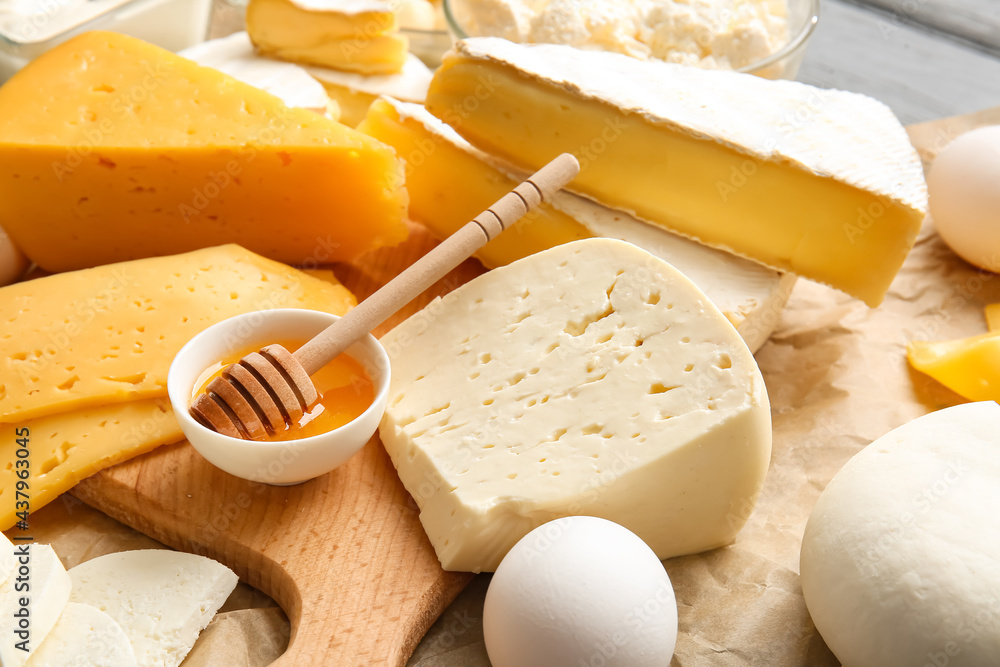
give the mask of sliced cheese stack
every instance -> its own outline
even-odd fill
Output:
[[[878,306],[913,243],[928,206],[920,160],[895,116],[882,103],[858,94],[818,89],[790,81],[769,81],[750,75],[636,60],[627,56],[554,45],[520,45],[493,37],[460,41],[434,76],[426,106],[475,145],[524,168],[535,169],[565,150],[578,155],[584,168],[572,187],[605,203],[702,242],[746,256],[771,267],[826,283]]]
[[[165,443],[176,442],[183,438],[166,398],[167,371],[174,356],[188,340],[212,324],[243,312],[286,307],[313,309],[342,315],[356,303],[352,295],[339,284],[316,278],[232,245],[175,256],[134,261],[22,282],[0,289],[0,312],[6,313],[10,335],[0,336],[0,457],[14,462],[18,427],[30,429],[32,510],[36,510],[92,473]],[[0,469],[0,528],[7,529],[15,522],[15,468]]]
[[[18,667],[25,665],[57,623],[59,616],[69,599],[71,586],[70,578],[51,546],[40,544],[19,545],[17,550],[4,539],[0,547],[15,553],[17,560],[16,569],[0,587],[0,664],[4,667]],[[30,602],[26,608],[21,604],[25,597]]]
[[[129,639],[119,624],[110,616],[91,605],[68,601],[51,631],[27,663],[28,667],[137,667],[137,662]]]
[[[72,582],[71,601],[95,606],[116,621],[128,638],[138,664],[162,667],[177,667],[193,646],[200,633],[208,624],[238,583],[238,578],[230,569],[213,560],[192,554],[156,549],[113,553],[84,562],[68,571]]]
[[[401,167],[389,147],[310,111],[285,106],[279,99],[218,72],[136,39],[112,33],[89,32],[61,44],[28,65],[0,89],[0,218],[14,242],[44,270],[61,271],[236,242],[255,252],[290,263],[346,261],[376,247],[395,244],[405,238],[406,197]]]
[[[246,23],[250,37],[261,53],[285,60],[367,74],[391,74],[401,70],[407,58],[408,40],[398,32],[398,21],[391,2],[387,0],[250,0],[247,6]]]
[[[207,41],[177,53],[201,65],[216,69],[243,82],[269,93],[281,99],[287,106],[304,108],[325,115],[335,120],[340,120],[340,107],[329,98],[323,87],[302,68],[296,65],[258,56],[246,32],[238,32],[223,38]]]
[[[743,336],[752,351],[757,351],[774,329],[795,279],[743,259],[706,247],[580,197],[562,191],[515,224],[511,230],[484,246],[476,255],[490,268],[501,266],[556,245],[593,236],[617,238],[628,241],[671,263],[701,288]],[[438,237],[447,237],[502,196],[525,177],[476,148],[421,106],[384,98],[374,103],[359,129],[394,147],[406,164],[411,217],[427,225]]]
[[[407,102],[424,103],[432,76],[430,69],[415,55],[410,54],[400,73],[385,75],[366,75],[310,66],[307,70],[323,86],[332,99],[336,100],[342,112],[341,122],[352,127],[357,126],[364,118],[369,108],[379,95],[386,95]]]
[[[382,339],[394,366],[388,406],[379,435],[407,489],[420,507],[420,519],[445,570],[492,571],[515,542],[541,523],[566,515],[593,515],[620,523],[640,536],[662,558],[708,550],[730,542],[746,520],[745,503],[754,504],[768,467],[771,440],[769,404],[763,380],[751,354],[730,323],[688,279],[668,264],[629,243],[608,239],[589,239],[555,247],[487,273],[437,301],[396,328]]]

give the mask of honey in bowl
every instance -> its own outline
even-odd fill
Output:
[[[346,354],[342,354],[310,376],[320,396],[319,402],[295,423],[278,432],[268,434],[267,441],[283,441],[306,438],[328,432],[345,425],[360,416],[374,402],[374,389],[372,381],[360,363]],[[249,354],[260,350],[258,345],[236,351],[205,370],[195,383],[195,390],[192,399],[204,392],[211,381],[220,376],[223,370]],[[292,353],[304,344],[306,340],[280,340],[276,342]]]

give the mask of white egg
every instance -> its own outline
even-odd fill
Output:
[[[24,273],[27,268],[29,263],[27,259],[14,245],[4,230],[0,227],[0,286],[11,284],[20,278]]]
[[[666,667],[671,661],[677,637],[677,606],[670,579],[656,555],[638,536],[616,523],[593,517],[575,516],[554,520],[531,531],[510,550],[495,572],[485,600],[484,631],[487,652],[494,667]]]
[[[928,186],[930,213],[937,231],[945,242],[961,257],[973,265],[995,272],[1000,271],[1000,126],[990,126],[971,131],[959,137],[935,159],[928,175]]]

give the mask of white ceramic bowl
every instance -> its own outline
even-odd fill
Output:
[[[795,79],[804,56],[805,48],[817,25],[820,8],[820,0],[787,0],[788,8],[788,42],[775,52],[760,60],[742,67],[737,71],[754,74],[769,79]],[[468,32],[456,17],[456,11],[461,14],[461,9],[469,3],[478,2],[483,0],[444,0],[443,8],[448,28],[453,40],[459,40],[470,36]]]
[[[232,354],[247,348],[259,348],[280,339],[299,338],[307,340],[336,320],[337,316],[317,311],[294,309],[278,309],[244,314],[218,323],[192,338],[175,357],[168,374],[168,393],[174,412],[187,439],[204,458],[226,472],[245,479],[277,485],[297,484],[322,475],[343,464],[365,445],[375,432],[386,407],[390,378],[389,358],[381,344],[370,334],[349,348],[346,353],[362,364],[373,383],[375,397],[371,406],[357,418],[338,429],[311,437],[287,441],[261,442],[238,439],[220,434],[203,426],[189,415],[189,408],[197,380],[207,368]]]

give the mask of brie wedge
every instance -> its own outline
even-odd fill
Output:
[[[912,245],[928,207],[921,163],[902,126],[885,105],[863,95],[816,88],[792,81],[770,81],[751,75],[639,60],[619,54],[582,50],[560,45],[522,45],[495,38],[474,38],[458,42],[435,75],[427,97],[427,108],[480,148],[526,169],[535,170],[563,151],[576,154],[583,168],[571,187],[596,200],[710,245],[750,258],[772,268],[823,282],[860,298],[873,307],[879,304]]]

